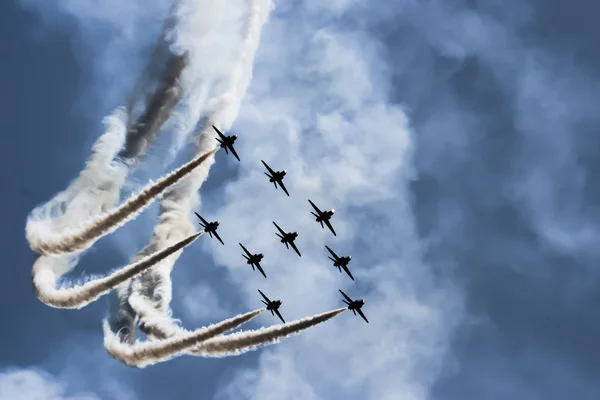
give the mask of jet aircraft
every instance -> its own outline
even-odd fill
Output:
[[[221,148],[225,149],[226,154],[228,154],[228,148],[238,161],[240,161],[240,160],[233,146],[234,143],[237,138],[237,135],[227,136],[223,135],[222,132],[213,125],[212,126],[219,136],[220,138],[221,139],[217,138],[216,139],[219,143]]]
[[[261,161],[266,168],[269,172],[269,173],[264,172],[269,178],[270,182],[274,183],[274,184],[277,189],[277,184],[278,182],[282,189],[286,194],[288,196],[290,195],[289,194],[284,184],[283,183],[283,179],[287,172],[286,170],[280,171],[274,171],[265,161],[261,160]]]
[[[369,322],[361,310],[361,307],[367,302],[363,299],[355,300],[350,299],[342,290],[339,290],[341,294],[345,297],[344,303],[348,305],[347,309],[352,310],[355,316],[357,312],[367,323],[369,323]]]
[[[354,281],[354,279],[347,266],[349,262],[350,262],[352,257],[350,256],[344,256],[340,257],[331,249],[326,245],[325,246],[329,252],[332,256],[328,257],[334,263],[334,267],[337,267],[341,274],[343,268],[350,278]]]
[[[224,245],[224,243],[220,237],[217,232],[217,227],[218,227],[220,223],[219,221],[209,222],[202,218],[198,213],[194,212],[197,217],[201,220],[200,224],[204,229],[205,232],[209,234],[212,239],[213,235]]]
[[[316,221],[320,223],[322,227],[323,229],[324,227],[324,222],[334,235],[335,236],[337,236],[329,220],[333,215],[335,213],[335,209],[332,209],[328,211],[321,211],[309,198],[309,202],[315,210],[316,210],[317,214],[311,211],[311,214],[316,217]]]
[[[285,244],[288,249],[290,245],[296,253],[300,256],[302,256],[301,255],[294,242],[295,239],[297,238],[298,234],[297,232],[286,232],[273,221],[273,223],[279,231],[281,233],[276,233],[276,234],[280,239],[281,237],[281,242]]]
[[[259,292],[266,301],[262,300],[261,301],[267,306],[266,309],[270,311],[272,315],[277,315],[281,320],[285,325],[285,321],[281,315],[278,309],[282,305],[282,301],[280,300],[276,300],[272,301],[267,298],[267,297],[262,291],[258,290]]]
[[[240,242],[239,244],[246,254],[242,254],[243,257],[247,260],[247,264],[251,265],[251,266],[255,271],[255,266],[264,277],[267,278],[267,277],[260,265],[260,262],[263,258],[264,257],[262,253],[253,254],[248,251]]]

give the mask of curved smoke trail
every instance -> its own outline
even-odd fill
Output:
[[[169,34],[178,27],[186,13],[177,7],[185,3],[197,5],[202,0],[182,0],[175,3],[160,40],[155,45],[151,61],[122,107],[103,120],[107,129],[94,145],[90,159],[77,179],[48,202],[32,211],[26,223],[26,237],[32,249],[41,254],[33,265],[32,277],[35,291],[40,300],[50,306],[64,308],[81,308],[115,288],[119,299],[119,309],[112,319],[104,321],[105,346],[112,356],[129,365],[142,367],[186,353],[213,357],[242,353],[263,344],[272,343],[334,317],[344,310],[339,309],[279,326],[221,336],[258,316],[264,309],[252,311],[192,332],[179,327],[171,317],[170,303],[172,296],[171,271],[182,250],[197,239],[203,232],[195,232],[190,217],[199,200],[197,191],[207,177],[217,149],[212,124],[226,131],[232,126],[252,76],[252,67],[262,28],[271,9],[271,0],[251,0],[245,22],[246,26],[237,61],[222,85],[211,85],[218,89],[206,105],[200,100],[210,83],[204,83],[201,91],[195,83],[203,80],[191,66],[202,60],[188,38],[187,45],[169,43]],[[161,196],[160,214],[150,243],[132,259],[131,263],[106,277],[94,279],[84,284],[57,288],[58,280],[75,266],[80,256],[100,238],[111,233],[141,213],[152,201]],[[196,156],[180,167],[153,182],[118,206],[121,188],[136,164],[163,130],[166,122],[177,112],[176,107],[185,97],[187,110],[176,127],[183,135],[195,133]],[[135,342],[136,322],[155,341]],[[136,104],[141,98],[145,99],[140,113],[134,118]],[[206,122],[198,130],[194,128],[202,114]]]

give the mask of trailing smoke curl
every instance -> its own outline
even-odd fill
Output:
[[[339,309],[279,326],[221,336],[258,316],[264,309],[255,310],[191,332],[180,327],[171,317],[172,284],[170,274],[183,249],[195,241],[204,232],[195,232],[191,216],[199,204],[198,190],[207,177],[217,149],[212,124],[226,131],[233,125],[252,76],[252,67],[262,28],[271,9],[271,0],[252,0],[247,3],[231,0],[248,6],[240,22],[245,25],[230,68],[222,72],[200,68],[198,63],[207,59],[203,54],[208,36],[223,34],[219,29],[229,29],[234,23],[218,24],[200,20],[206,8],[205,0],[182,0],[176,2],[154,49],[149,65],[134,86],[124,105],[105,118],[105,132],[94,145],[91,157],[77,179],[64,191],[30,213],[26,226],[26,236],[31,248],[40,254],[33,267],[32,276],[36,296],[47,305],[60,308],[81,308],[116,288],[118,308],[104,324],[105,347],[112,356],[128,365],[143,367],[186,353],[207,357],[215,357],[239,354],[265,344],[270,344],[334,317],[345,309]],[[160,198],[159,216],[150,243],[135,256],[129,264],[102,278],[91,279],[83,284],[57,286],[58,281],[75,267],[81,255],[97,241],[135,218],[156,198]],[[121,190],[127,178],[156,139],[170,124],[178,138],[193,137],[196,149],[195,156],[185,164],[144,187],[140,192],[118,205]],[[135,336],[137,325],[148,335],[149,342],[137,342]],[[197,127],[199,119],[206,122]]]

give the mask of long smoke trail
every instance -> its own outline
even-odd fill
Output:
[[[179,355],[186,353],[188,349],[217,336],[234,329],[256,317],[266,310],[264,309],[258,309],[200,329],[169,339],[159,341],[147,342],[140,342],[130,345],[122,343],[117,335],[112,331],[108,321],[105,320],[103,324],[105,337],[104,344],[107,350],[114,358],[118,359],[128,365],[141,368],[161,361],[165,361]]]
[[[257,330],[239,332],[229,335],[208,340],[190,350],[189,354],[206,357],[221,357],[237,355],[257,348],[262,345],[274,344],[285,338],[298,334],[307,329],[322,323],[344,312],[347,308],[342,308],[283,324]],[[178,326],[151,307],[147,306],[146,302],[136,295],[131,295],[130,302],[132,307],[138,315],[141,327],[153,337],[160,339],[170,339],[174,337],[184,337],[188,335],[188,331]]]
[[[288,323],[251,331],[244,331],[226,336],[212,339],[205,342],[194,350],[205,356],[216,357],[222,357],[236,355],[255,349],[262,345],[278,343],[281,340],[300,333],[304,330],[313,327],[333,318],[346,310],[346,308],[341,308]]]
[[[249,3],[249,10],[238,62],[232,72],[224,89],[209,102],[212,109],[203,130],[197,135],[196,150],[200,154],[215,148],[216,144],[216,135],[211,125],[218,125],[224,129],[229,129],[236,118],[241,101],[248,87],[252,74],[252,67],[262,28],[272,7],[270,0],[255,0]],[[127,298],[133,293],[132,285],[135,285],[153,307],[163,312],[166,320],[170,320],[171,281],[170,274],[175,258],[171,258],[142,275],[137,283],[125,284],[118,289],[119,307],[116,318],[111,320],[114,331],[125,331],[121,338],[130,342],[134,339],[134,315]],[[151,242],[138,256],[148,249],[154,249],[166,244],[164,238],[167,233],[172,237],[174,227],[179,226],[179,230],[188,225],[192,209],[197,202],[197,190],[206,179],[214,158],[195,171],[193,175],[166,193],[161,202],[161,213]]]
[[[149,98],[144,111],[135,124],[129,128],[124,149],[120,152],[118,156],[123,159],[137,160],[141,155],[145,153],[149,144],[153,142],[158,134],[160,129],[169,117],[176,104],[180,101],[182,94],[179,79],[183,70],[187,64],[187,55],[171,55],[168,61],[166,70],[161,85]]]
[[[70,229],[63,233],[54,232],[49,230],[45,226],[34,221],[28,221],[26,229],[26,235],[32,250],[44,255],[50,255],[71,254],[85,250],[101,237],[111,233],[129,221],[133,219],[159,195],[176,183],[187,176],[197,167],[214,155],[216,149],[194,159],[161,178],[156,183],[152,182],[143,189],[139,194],[131,196],[127,201],[116,209],[98,216],[94,216],[80,228]]]
[[[61,257],[54,257],[40,256],[33,265],[33,282],[36,295],[44,304],[59,308],[81,308],[96,300],[122,283],[138,275],[155,264],[194,242],[204,232],[202,231],[192,235],[177,243],[160,251],[155,252],[121,269],[106,277],[93,280],[81,285],[67,288],[57,289],[56,284],[62,273],[65,259]]]

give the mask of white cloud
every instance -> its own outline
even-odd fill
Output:
[[[311,331],[264,351],[256,368],[244,369],[218,393],[218,399],[292,399],[301,398],[394,399],[401,393],[406,399],[424,399],[439,372],[452,329],[462,315],[457,294],[452,287],[435,281],[423,259],[413,219],[407,185],[411,174],[412,136],[404,110],[387,99],[389,81],[378,44],[367,34],[332,24],[320,29],[310,2],[302,2],[292,17],[274,13],[264,31],[250,91],[234,129],[240,137],[241,170],[239,179],[228,184],[215,217],[223,222],[220,228],[231,243],[240,241],[253,251],[264,252],[267,281],[246,268],[237,252],[208,241],[216,260],[232,270],[232,280],[238,285],[250,308],[257,306],[257,287],[271,297],[283,299],[282,314],[289,320],[341,306],[339,287],[353,297],[366,297],[365,309],[370,325],[348,313]],[[326,256],[324,243],[354,257],[350,267],[358,281],[354,283],[334,269]],[[287,169],[286,182],[291,198],[274,189],[262,174],[261,158],[276,168]],[[338,234],[337,238],[321,228],[310,214],[309,197],[324,209],[336,208],[333,222]],[[301,258],[285,248],[275,236],[272,219],[288,230],[297,230]],[[340,11],[320,8],[323,19]],[[276,323],[270,315],[262,315],[263,323]]]
[[[214,241],[203,241],[213,252],[216,261],[229,268],[248,308],[259,306],[258,287],[271,297],[285,300],[281,310],[287,321],[343,305],[337,289],[342,287],[351,297],[367,297],[365,312],[372,323],[367,324],[350,313],[262,352],[257,368],[241,370],[218,394],[223,398],[300,399],[344,397],[348,399],[393,399],[400,393],[407,399],[424,399],[437,376],[452,329],[461,315],[454,289],[435,280],[421,256],[422,250],[414,225],[407,185],[412,172],[412,136],[404,109],[387,101],[389,80],[379,44],[365,32],[332,24],[323,29],[318,18],[339,16],[357,2],[337,1],[327,8],[312,1],[301,2],[293,16],[273,15],[262,37],[251,88],[235,127],[240,137],[238,151],[242,159],[240,179],[228,184],[216,214],[211,217],[222,220],[221,230],[229,245],[224,246]],[[354,256],[350,267],[358,282],[336,272],[325,255],[324,243]],[[262,174],[261,158],[275,167],[289,170],[286,179],[291,198],[272,187]],[[320,228],[311,215],[307,197],[325,209],[336,208],[333,223],[339,234],[335,237]],[[253,251],[265,253],[264,266],[268,280],[250,270],[234,247],[240,241]],[[273,219],[289,230],[298,230],[301,259],[283,247],[274,234]],[[266,324],[276,323],[272,316],[264,314],[259,318]],[[106,18],[112,25],[123,26],[121,19]],[[108,53],[125,54],[124,46]]]
[[[230,314],[221,305],[219,301],[218,296],[208,283],[200,282],[192,286],[187,286],[181,289],[184,293],[180,295],[183,307],[182,312],[190,319],[185,322],[194,326],[200,323],[204,323],[208,320],[212,321],[216,321],[223,318],[227,318]],[[177,287],[173,289],[177,292]]]
[[[95,394],[83,394],[67,395],[65,385],[54,377],[46,372],[38,369],[10,369],[0,374],[0,400],[100,400]]]

